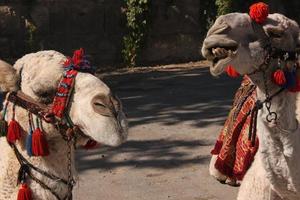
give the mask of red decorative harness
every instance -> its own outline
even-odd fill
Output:
[[[264,48],[267,54],[263,63],[248,76],[257,73],[262,73],[263,77],[266,94],[265,100],[261,101],[257,100],[256,88],[247,77],[245,77],[234,99],[234,104],[216,143],[214,149],[210,152],[214,155],[218,155],[215,166],[221,173],[235,180],[242,180],[250,166],[258,149],[259,142],[256,133],[256,126],[258,112],[264,105],[268,112],[266,119],[268,122],[277,121],[277,113],[271,111],[271,103],[273,98],[285,90],[292,92],[300,92],[300,77],[297,76],[297,70],[299,70],[297,63],[297,51],[289,52],[272,47],[271,40],[269,36],[264,32],[262,25],[267,19],[269,12],[268,5],[261,2],[251,5],[249,15],[251,19],[251,24],[255,32],[259,34],[261,46]],[[270,65],[270,59],[275,59],[279,60],[279,66],[275,67],[272,77],[266,77],[266,70]],[[269,94],[268,87],[266,80],[271,78],[275,84],[279,86],[279,90],[273,94]],[[239,75],[232,65],[226,68],[227,74],[231,77],[235,77]],[[293,63],[293,67],[281,66],[281,61],[289,61]]]
[[[86,137],[77,126],[74,125],[67,112],[69,101],[74,89],[75,79],[79,71],[93,73],[93,69],[85,58],[83,49],[79,49],[74,52],[73,58],[68,58],[64,64],[64,69],[63,76],[58,86],[56,94],[52,105],[46,105],[36,101],[21,91],[16,92],[12,92],[7,95],[3,118],[0,122],[1,134],[5,134],[8,142],[14,151],[17,158],[21,166],[19,171],[18,182],[21,186],[18,195],[18,200],[32,200],[31,190],[27,184],[27,179],[29,178],[35,181],[43,188],[49,191],[59,200],[68,200],[72,199],[72,190],[75,183],[72,173],[71,149],[75,144],[77,135]],[[47,156],[49,153],[47,141],[42,129],[40,120],[43,120],[54,125],[67,143],[68,147],[67,157],[68,159],[68,181],[40,169],[32,165],[19,151],[15,143],[15,142],[21,138],[22,130],[15,118],[15,106],[20,106],[28,111],[29,126],[30,128],[26,140],[26,148],[29,156]],[[68,193],[62,198],[51,188],[32,173],[33,171],[50,179],[59,183],[65,184],[68,188]],[[7,111],[8,102],[13,102],[13,116],[8,126],[5,121],[5,115]],[[91,140],[87,142],[87,147],[91,148],[98,144],[94,141]],[[37,116],[35,124],[33,120],[33,114]]]

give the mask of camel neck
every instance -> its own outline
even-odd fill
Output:
[[[257,125],[257,133],[259,140],[259,148],[258,153],[268,178],[274,189],[280,192],[284,192],[286,189],[286,184],[291,185],[291,191],[300,191],[300,180],[292,178],[298,177],[298,171],[300,167],[300,163],[298,156],[300,151],[299,144],[300,139],[299,135],[298,122],[296,119],[296,94],[287,91],[283,91],[272,99],[271,104],[271,112],[276,112],[278,118],[276,123],[269,123],[266,119],[268,112],[265,104],[258,114]],[[258,99],[265,99],[265,93],[258,87],[257,91]]]
[[[270,111],[276,113],[277,115],[277,120],[271,123],[267,122],[266,118],[269,113],[269,112],[265,104],[264,105],[262,109],[260,110],[260,114],[259,116],[264,123],[266,127],[267,128],[268,128],[273,132],[277,129],[276,133],[279,130],[294,130],[298,127],[298,123],[296,119],[296,95],[293,93],[289,92],[286,90],[284,90],[273,97],[271,101],[271,106]],[[258,100],[263,101],[267,98],[266,97],[265,91],[262,91],[259,86],[257,89],[257,96]],[[280,90],[276,87],[273,87],[270,91],[269,95],[273,95]],[[286,134],[284,134],[288,136],[290,135]]]
[[[277,128],[281,128],[284,130],[294,130],[297,126],[298,122],[296,120],[296,97],[295,93],[292,93],[286,90],[279,93],[278,92],[281,88],[274,84],[271,79],[266,77],[271,77],[272,71],[265,71],[265,77],[262,72],[254,74],[250,76],[251,81],[257,86],[257,99],[263,102],[266,100],[267,96],[273,96],[271,102],[271,106],[270,111],[276,113],[278,118],[276,122],[270,123],[267,122],[266,118],[269,112],[265,104],[261,110],[259,116],[261,120],[266,128],[271,129],[268,131],[274,132]]]

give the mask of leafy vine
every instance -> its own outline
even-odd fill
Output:
[[[216,2],[218,16],[226,14],[231,12],[232,10],[233,4],[233,0],[216,0],[215,4]]]
[[[122,52],[123,60],[126,65],[130,67],[132,67],[136,66],[137,57],[144,41],[145,40],[148,26],[148,18],[149,4],[149,0],[125,0],[126,5],[125,12],[126,17],[127,21],[128,34],[123,37],[123,44],[124,46]]]

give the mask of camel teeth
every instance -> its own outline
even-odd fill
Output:
[[[233,57],[237,55],[237,51],[235,51],[229,50],[228,52],[228,56]]]
[[[222,59],[228,57],[232,57],[232,58],[236,56],[237,54],[237,50],[232,50],[230,49],[228,50],[224,48],[218,47],[214,48],[211,49],[212,55],[216,58]]]
[[[212,53],[215,57],[216,55],[216,48],[213,48],[212,51]]]
[[[214,48],[212,49],[212,53],[215,57],[219,58],[222,58],[227,57],[228,53],[228,51],[227,50],[223,48],[217,47],[218,48]]]

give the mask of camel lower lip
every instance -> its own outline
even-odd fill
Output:
[[[211,73],[216,76],[217,76],[223,73],[225,68],[232,60],[233,59],[229,56],[226,57],[221,59],[218,59],[216,62],[212,61],[212,66],[210,68]]]
[[[226,57],[224,58],[217,58],[213,59],[212,64],[213,62],[213,66],[214,66],[218,63],[225,59],[226,59]]]
[[[229,59],[231,58],[227,57],[229,56],[222,58],[216,58],[212,61],[213,65],[214,66],[215,66],[222,63],[223,62],[224,62]]]

